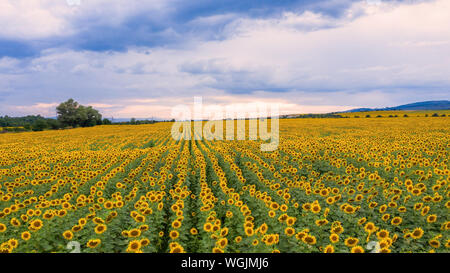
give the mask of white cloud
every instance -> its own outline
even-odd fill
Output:
[[[8,108],[12,110],[14,110],[18,113],[22,115],[26,115],[31,114],[35,115],[39,114],[46,117],[51,117],[56,116],[56,111],[55,109],[58,104],[59,103],[35,103],[37,104],[22,106],[24,105],[20,105],[16,106],[11,105],[5,106]]]
[[[49,1],[27,0],[17,0],[13,1],[0,1],[0,26],[1,24],[0,33],[1,37],[8,38],[17,38],[21,39],[28,38],[38,38],[45,37],[62,33],[67,27],[67,25],[61,17],[55,16],[55,13],[60,12],[60,5],[55,6],[49,5]]]
[[[71,5],[65,0],[2,0],[0,3],[0,38],[12,39],[31,40],[52,37],[63,37],[71,35],[84,30],[95,25],[104,25],[115,26],[119,25],[128,18],[144,10],[151,16],[156,19],[171,10],[169,6],[172,1],[164,0],[152,0],[148,1],[128,0],[81,0],[81,5]],[[88,22],[90,24],[82,24]]]

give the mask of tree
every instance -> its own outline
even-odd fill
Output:
[[[86,106],[80,105],[75,101],[73,99],[69,99],[69,100],[60,104],[57,108],[58,117],[58,121],[64,126],[70,126],[75,127],[79,126],[84,127],[89,127],[102,124],[102,115],[95,109],[90,106]]]
[[[58,117],[57,116],[58,121],[60,121],[62,125],[76,127],[77,123],[77,119],[78,111],[79,106],[77,102],[72,99],[70,99],[67,101],[62,103],[56,108]]]
[[[52,129],[54,130],[62,128],[61,127],[61,123],[57,120],[52,119],[48,119],[47,122],[48,126]]]
[[[105,125],[111,125],[112,123],[110,120],[105,118],[105,120],[104,118],[102,124]]]
[[[46,121],[44,120],[37,120],[33,123],[32,128],[32,130],[35,131],[42,131],[47,128],[48,128],[48,125]]]
[[[102,117],[101,114],[90,106],[87,107],[80,105],[77,110],[76,120],[78,125],[82,127],[90,127],[101,124]]]

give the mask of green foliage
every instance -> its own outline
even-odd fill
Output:
[[[38,120],[49,120],[39,115],[33,116],[35,115],[30,115],[23,117],[9,117],[7,114],[3,117],[0,116],[0,127],[24,127],[29,129],[32,124]]]
[[[44,120],[38,120],[34,122],[32,126],[32,130],[35,131],[42,131],[48,127],[48,123]]]
[[[70,98],[68,101],[62,103],[56,108],[58,116],[58,121],[64,126],[79,127],[77,126],[86,127],[90,127],[102,124],[102,115],[95,109],[90,106],[85,106],[81,105],[77,102]]]
[[[112,123],[110,120],[105,118],[104,120],[103,118],[102,124],[105,125],[111,125]]]
[[[54,119],[49,118],[45,118],[39,115],[35,116],[30,115],[23,117],[10,117],[8,116],[0,117],[0,125],[1,129],[0,131],[5,132],[21,132],[33,130],[34,131],[41,131],[47,129],[57,129],[61,128],[60,122]]]

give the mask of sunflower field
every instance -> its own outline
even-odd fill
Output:
[[[399,118],[289,119],[280,120],[280,145],[275,152],[261,152],[259,141],[243,140],[236,141],[172,140],[170,123],[166,122],[149,125],[114,125],[41,132],[7,133],[0,135],[0,252],[73,252],[78,244],[78,252],[138,253],[143,252],[258,253],[281,252],[297,253],[310,252],[449,252],[450,242],[449,230],[450,188],[449,154],[450,148],[450,118],[400,117]]]

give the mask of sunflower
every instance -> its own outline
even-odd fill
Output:
[[[311,211],[316,214],[320,212],[321,210],[321,208],[319,204],[313,204],[311,208]]]
[[[291,227],[287,227],[285,230],[285,234],[290,237],[294,235],[295,233],[295,229]]]
[[[286,214],[282,214],[278,217],[278,221],[280,222],[284,222],[288,219],[288,215]]]
[[[21,238],[25,241],[28,241],[31,237],[31,233],[27,231],[26,231],[21,234]]]
[[[139,237],[141,234],[141,230],[139,229],[133,229],[128,232],[128,236],[132,238]]]
[[[233,212],[229,211],[226,212],[226,217],[228,218],[232,218],[233,216]]]
[[[431,207],[427,206],[423,208],[421,212],[421,215],[424,216],[429,212],[430,208]]]
[[[16,218],[12,218],[10,222],[12,226],[17,227],[19,227],[21,225],[20,220],[19,222]]]
[[[295,236],[297,240],[302,241],[303,239],[307,234],[306,232],[300,231],[302,232],[298,232]]]
[[[364,230],[368,233],[373,233],[375,231],[376,227],[374,223],[370,222],[369,222],[364,226]]]
[[[344,212],[348,214],[353,214],[355,212],[355,208],[353,206],[349,205],[345,207]]]
[[[33,231],[37,231],[41,229],[43,225],[43,222],[39,219],[35,220],[34,219],[31,223],[30,221],[29,229]]]
[[[176,229],[180,227],[181,227],[181,222],[177,220],[176,220],[172,222],[172,227]]]
[[[334,253],[335,251],[334,246],[332,245],[328,245],[324,248],[323,252],[326,253]]]
[[[7,229],[6,225],[5,225],[1,223],[0,224],[0,233],[3,232],[5,232]]]
[[[212,230],[212,232],[216,232],[216,231],[220,230],[220,226],[218,225],[213,225]]]
[[[203,229],[207,232],[210,232],[212,229],[213,225],[210,223],[208,222],[203,225]]]
[[[83,227],[79,225],[74,225],[76,226],[73,226],[71,230],[73,231],[71,232],[77,232],[83,229]]]
[[[389,231],[388,231],[384,229],[381,230],[376,233],[378,239],[381,240],[385,239],[389,237]]]
[[[450,229],[450,221],[448,221],[444,222],[441,226],[441,230],[446,230]]]
[[[27,222],[28,220],[28,216],[24,214],[22,216],[21,214],[21,219],[23,222]],[[1,215],[0,217],[1,219]]]
[[[416,228],[410,233],[412,238],[415,239],[419,239],[423,236],[424,232],[422,228]]]
[[[226,227],[224,227],[220,232],[220,236],[224,237],[228,235],[229,229]]]
[[[190,229],[190,233],[193,235],[197,235],[198,234],[198,230],[197,229],[193,227],[193,228]]]
[[[427,218],[427,222],[429,223],[433,223],[436,222],[437,218],[437,215],[435,214],[431,214],[433,215],[429,215]]]
[[[271,233],[270,235],[265,235],[263,238],[263,242],[267,245],[273,245],[276,241],[275,235],[274,237]]]
[[[177,230],[173,230],[169,232],[169,237],[173,240],[177,239],[179,236],[179,232]]]
[[[364,253],[364,249],[360,246],[354,246],[353,248],[352,246],[351,253]]]
[[[18,244],[18,241],[15,239],[10,239],[8,242],[9,245],[13,248],[17,248]]]
[[[212,251],[214,253],[224,253],[224,252],[221,248],[215,247],[214,247]]]
[[[145,216],[141,215],[138,215],[134,218],[136,222],[141,223],[145,222],[145,218],[146,220]]]
[[[391,250],[388,248],[381,248],[379,251],[379,253],[391,253]]]
[[[359,239],[352,237],[348,237],[348,238],[344,240],[345,245],[349,247],[353,247],[357,245],[359,241]]]
[[[334,233],[333,233],[329,236],[330,242],[335,243],[337,243],[339,240],[339,235]]]
[[[390,242],[387,240],[381,240],[379,243],[380,248],[388,248],[390,246]]]
[[[253,235],[254,233],[254,231],[252,227],[249,227],[245,228],[245,234],[249,237]]]
[[[237,236],[235,239],[236,244],[237,243],[240,243],[242,241],[242,237],[241,236]]]
[[[73,238],[73,234],[72,231],[68,230],[63,232],[63,237],[67,240],[71,240]]]
[[[316,220],[315,223],[317,226],[323,226],[327,224],[328,224],[328,220],[326,219],[318,219],[320,220]]]
[[[434,239],[433,239],[429,241],[429,245],[434,248],[439,248],[440,246],[440,242],[438,240]]]
[[[80,218],[82,219],[79,219],[78,223],[81,227],[82,226],[86,225],[87,221],[85,218]]]
[[[94,229],[94,230],[96,234],[100,234],[104,233],[107,229],[107,226],[103,224],[101,224],[97,225]]]
[[[296,219],[295,217],[288,217],[286,220],[286,224],[289,226],[291,226],[295,223]]]
[[[338,226],[333,227],[331,231],[332,231],[332,233],[340,234],[341,233],[345,230],[344,229],[341,225],[336,225]]]
[[[149,226],[145,224],[140,226],[139,225],[139,230],[143,231],[147,231],[149,228]]]
[[[315,236],[311,235],[308,235],[303,238],[303,242],[309,245],[314,245],[316,243],[316,239]]]
[[[150,240],[148,238],[144,238],[140,240],[141,246],[144,247],[149,245],[150,244]]]
[[[132,240],[134,241],[129,242],[128,246],[126,250],[126,252],[135,252],[139,251],[142,245],[141,246],[141,241],[137,240]]]
[[[364,224],[367,220],[367,218],[365,217],[361,218],[358,220],[358,225],[360,225]]]
[[[99,239],[92,239],[87,242],[87,247],[92,248],[96,248],[101,242],[101,240]]]
[[[402,218],[400,217],[395,217],[391,220],[391,224],[396,226],[402,223]]]
[[[423,204],[424,203],[417,203],[414,205],[414,209],[416,210],[420,210],[422,208]]]

